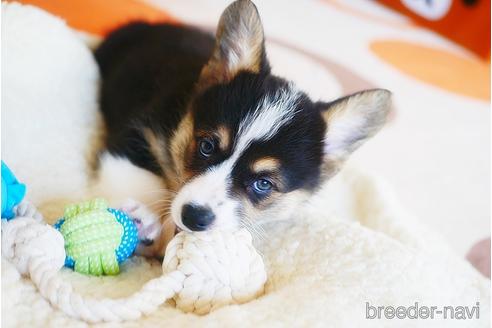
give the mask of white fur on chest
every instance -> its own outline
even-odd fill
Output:
[[[92,190],[94,196],[106,198],[111,206],[118,207],[128,199],[133,199],[144,204],[157,211],[160,207],[159,202],[167,198],[165,183],[162,178],[148,171],[138,167],[131,163],[127,158],[121,157],[116,157],[106,152],[100,158],[99,167],[96,180]]]

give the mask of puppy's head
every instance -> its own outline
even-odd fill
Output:
[[[172,158],[178,174],[183,179],[171,207],[171,215],[177,226],[184,230],[200,231],[212,228],[232,228],[264,219],[277,219],[287,216],[327,178],[334,174],[350,153],[378,131],[385,121],[389,109],[390,93],[385,90],[369,90],[345,97],[330,103],[313,102],[292,84],[271,74],[265,51],[263,29],[256,7],[248,0],[239,0],[230,5],[222,15],[218,27],[215,50],[208,64],[204,67],[188,112],[171,141]]]

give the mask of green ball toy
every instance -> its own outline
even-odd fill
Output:
[[[119,273],[119,264],[132,255],[138,243],[138,233],[136,225],[130,217],[122,211],[110,208],[102,198],[67,206],[63,216],[55,225],[64,238],[66,255],[65,266],[72,268],[77,272],[92,275],[115,275]]]

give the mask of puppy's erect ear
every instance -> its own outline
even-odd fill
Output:
[[[337,100],[327,104],[323,109],[322,114],[327,126],[325,134],[324,144],[325,162],[330,166],[337,165],[345,160],[349,155],[369,138],[376,134],[385,123],[391,107],[391,92],[381,89],[375,89],[360,92]]]
[[[211,58],[206,66],[202,69],[200,80],[200,84],[206,86],[217,83],[224,83],[229,81],[240,71],[248,71],[256,73],[268,68],[264,46],[264,38],[263,29],[259,15],[255,5],[249,0],[237,0],[227,7],[221,16],[216,35],[216,44]]]

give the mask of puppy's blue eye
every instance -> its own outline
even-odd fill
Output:
[[[254,180],[253,187],[254,191],[258,193],[266,193],[270,192],[273,188],[273,183],[266,179],[259,179],[255,181]]]
[[[215,143],[210,139],[206,138],[199,141],[199,154],[206,158],[210,157],[214,152],[215,150]]]

